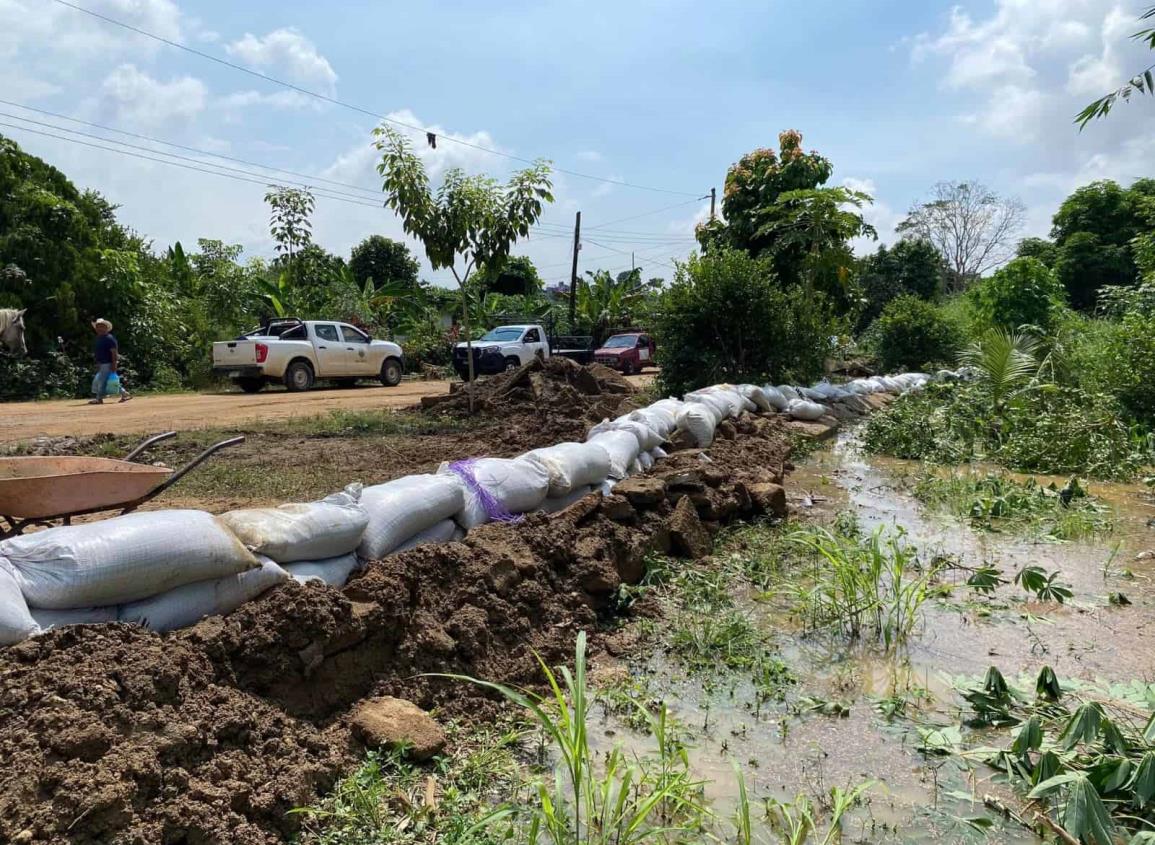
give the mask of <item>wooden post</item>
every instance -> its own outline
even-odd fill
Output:
[[[570,332],[575,332],[576,307],[576,294],[578,279],[578,255],[580,248],[581,211],[576,211],[571,275],[571,283],[569,308]]]
[[[710,193],[710,218],[712,222],[715,218],[716,192],[716,188],[712,187]]]

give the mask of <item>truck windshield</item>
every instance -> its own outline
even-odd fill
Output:
[[[517,341],[521,337],[523,330],[518,328],[496,328],[485,334],[480,340],[482,341],[505,342]]]
[[[629,335],[617,335],[608,339],[604,345],[605,348],[633,348],[636,344],[637,336]]]

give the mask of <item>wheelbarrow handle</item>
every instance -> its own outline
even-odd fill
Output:
[[[171,431],[152,436],[138,445],[123,458],[124,461],[131,461],[136,457],[153,446],[158,443],[172,438],[176,436],[177,432]]]
[[[149,498],[153,498],[166,490],[176,483],[189,472],[197,467],[214,454],[223,449],[238,445],[244,442],[246,438],[242,435],[215,444],[207,448],[187,464],[168,477],[165,482],[150,493]]]

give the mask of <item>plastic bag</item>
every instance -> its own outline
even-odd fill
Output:
[[[453,519],[466,531],[490,521],[517,521],[520,515],[537,509],[545,499],[549,489],[550,477],[544,466],[538,462],[520,459],[482,458],[443,464],[438,470],[438,474],[449,475],[460,479],[466,490],[464,506]],[[611,432],[632,438],[630,432]]]
[[[256,559],[220,520],[205,512],[192,510],[172,510],[135,513],[81,525],[58,527],[0,542],[0,557],[9,560],[29,607],[64,609],[123,604],[168,590],[181,585],[236,574],[259,566]]]
[[[9,645],[41,633],[41,628],[31,615],[14,573],[8,564],[0,559],[0,645]]]
[[[31,616],[43,631],[70,625],[111,623],[118,621],[118,608],[113,606],[63,610],[37,609],[30,609]]]
[[[366,560],[380,559],[417,534],[444,520],[450,519],[461,511],[465,503],[465,490],[458,477],[445,475],[411,475],[382,484],[364,488],[361,497],[361,504],[369,515],[369,521],[357,550],[359,555]]]
[[[826,412],[826,408],[821,404],[802,399],[791,401],[786,410],[787,414],[796,419],[811,421],[816,420],[823,416]]]
[[[160,633],[188,627],[208,616],[227,614],[276,585],[290,579],[288,572],[272,560],[261,557],[257,568],[235,575],[185,585],[149,598],[122,606],[119,615],[120,621],[138,624]]]
[[[631,431],[611,430],[596,435],[588,441],[604,449],[609,457],[610,465],[609,477],[618,480],[625,478],[630,474],[630,467],[635,461],[640,451],[640,446],[637,438]]]
[[[369,515],[360,504],[361,484],[351,484],[342,492],[333,494],[320,501],[306,504],[287,504],[272,508],[241,509],[223,514],[220,518],[250,550],[281,563],[324,560],[347,554],[356,549],[369,522]]]
[[[303,584],[312,581],[323,583],[338,589],[344,586],[353,572],[359,568],[360,562],[356,554],[350,553],[328,559],[316,561],[304,561],[287,564],[283,568],[293,580]]]
[[[610,473],[610,457],[604,448],[588,443],[567,442],[525,453],[521,458],[541,463],[549,475],[548,495],[554,497],[563,496],[580,487],[593,484],[600,484]]]
[[[455,542],[465,537],[465,531],[452,519],[446,519],[420,532],[407,540],[395,549],[392,554],[400,553],[423,545]]]
[[[710,446],[713,441],[718,420],[714,413],[704,403],[689,403],[679,414],[677,425],[679,429],[686,431],[690,434],[697,446],[704,448]]]
[[[591,493],[601,485],[586,485],[581,487],[576,488],[566,495],[555,497],[548,497],[542,504],[541,510],[546,513],[554,513],[564,509],[575,503]]]

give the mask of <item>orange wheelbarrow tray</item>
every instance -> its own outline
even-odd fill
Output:
[[[29,526],[62,520],[69,525],[72,517],[110,510],[128,513],[161,494],[219,450],[242,443],[246,438],[240,436],[214,444],[178,470],[132,462],[136,457],[157,443],[175,437],[177,432],[168,432],[146,439],[121,460],[78,456],[14,457],[0,458],[0,538],[17,535]]]

